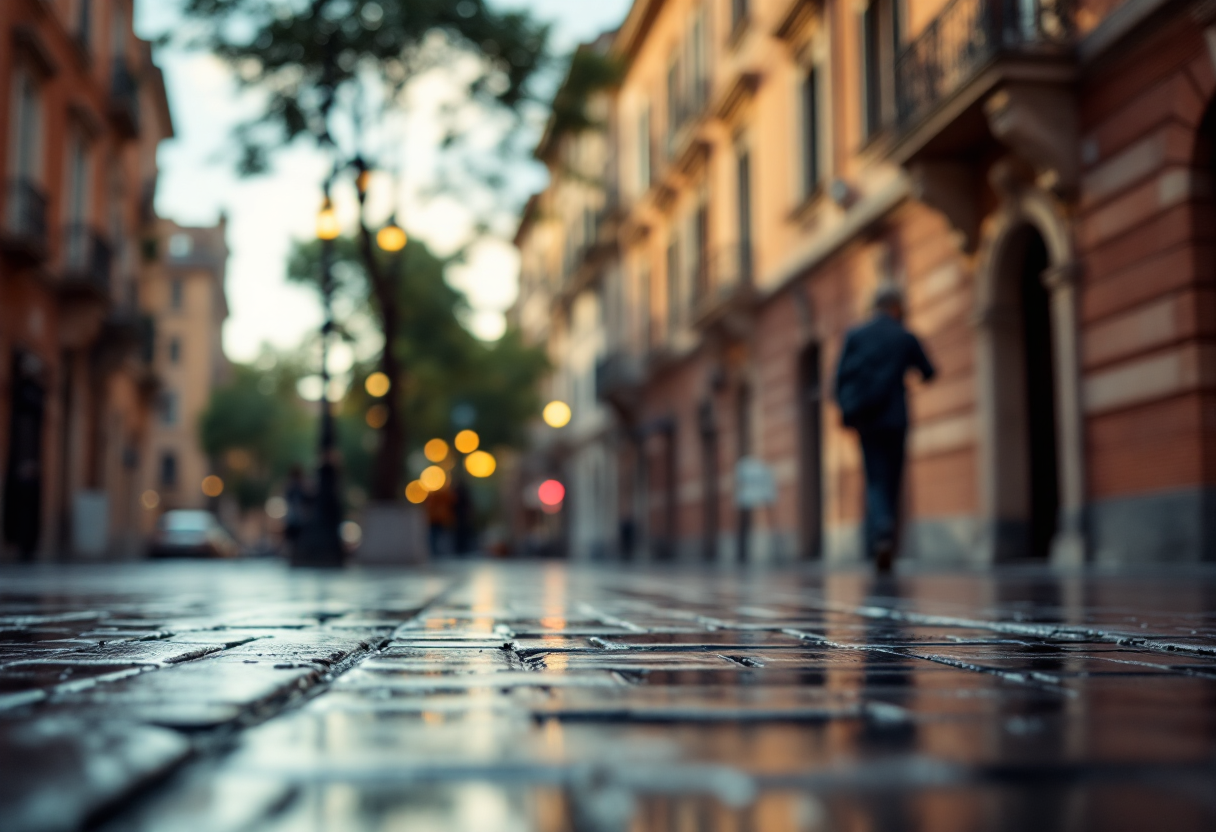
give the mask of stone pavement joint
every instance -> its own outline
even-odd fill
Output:
[[[0,812],[5,830],[198,830],[204,832],[412,829],[601,832],[752,830],[1059,828],[1216,829],[1216,570],[1126,576],[1003,569],[989,574],[915,574],[877,581],[858,571],[605,568],[534,564],[453,564],[415,571],[313,573],[253,562],[0,570]]]

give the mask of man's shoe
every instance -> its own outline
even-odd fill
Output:
[[[890,540],[884,540],[876,543],[874,550],[876,571],[880,574],[888,574],[892,571],[895,548],[894,542]]]

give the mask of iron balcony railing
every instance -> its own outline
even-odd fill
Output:
[[[693,305],[698,308],[708,304],[712,305],[739,290],[752,286],[754,269],[752,248],[749,242],[723,248],[711,255],[703,255],[693,269]]]
[[[103,294],[108,294],[111,281],[113,258],[111,246],[91,226],[75,224],[67,227],[64,232],[62,273],[64,281],[72,284],[85,286]]]
[[[48,202],[46,195],[29,179],[17,179],[9,182],[6,191],[6,202],[4,222],[5,236],[22,246],[45,255],[48,242],[47,210]]]
[[[597,360],[595,374],[595,388],[597,401],[606,401],[625,395],[634,390],[642,381],[642,370],[639,360],[632,354],[622,351],[613,351]]]
[[[1004,55],[1058,54],[1072,44],[1076,31],[1074,14],[1075,0],[951,0],[943,10],[897,58],[895,69],[897,122],[905,128],[970,82],[993,60]]]

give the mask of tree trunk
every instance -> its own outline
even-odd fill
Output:
[[[399,318],[398,301],[392,276],[385,274],[377,260],[370,230],[360,222],[360,249],[365,268],[378,304],[384,339],[384,346],[380,360],[380,369],[391,382],[390,391],[381,403],[387,408],[387,420],[380,430],[378,453],[374,465],[371,498],[376,501],[397,501],[403,496],[403,475],[407,445],[407,429],[404,410],[405,371],[394,349],[399,331]]]

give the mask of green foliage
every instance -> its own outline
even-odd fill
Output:
[[[273,367],[267,359],[256,365],[234,364],[231,381],[215,390],[200,422],[200,442],[205,452],[220,464],[227,486],[244,509],[261,505],[293,465],[306,465],[311,462],[315,443],[315,417],[296,394],[296,383],[303,373],[297,363],[287,357],[266,355],[264,359],[274,358]]]
[[[624,76],[624,65],[616,58],[591,47],[584,47],[574,51],[565,81],[552,101],[551,132],[554,137],[569,133],[573,134],[601,126],[588,112],[590,100],[596,93],[617,85]]]
[[[261,89],[267,96],[263,113],[237,130],[244,172],[261,172],[275,148],[305,135],[323,143],[331,140],[330,111],[354,101],[352,117],[361,118],[358,108],[392,107],[411,78],[433,67],[458,64],[476,67],[468,87],[469,101],[497,110],[513,111],[530,96],[530,83],[546,59],[548,28],[533,21],[527,13],[495,11],[483,0],[186,0],[182,9],[188,23],[166,38],[211,51],[231,64],[243,84]],[[380,94],[380,102],[367,107],[369,91]]]
[[[524,426],[540,409],[538,383],[548,368],[543,350],[525,346],[516,333],[509,332],[495,344],[487,344],[472,336],[460,321],[468,311],[464,296],[446,282],[444,274],[451,262],[436,257],[423,243],[411,241],[398,259],[381,253],[383,267],[396,287],[401,333],[392,347],[406,368],[406,385],[399,391],[414,448],[437,436],[451,439],[456,431],[451,414],[458,405],[472,406],[477,416],[472,427],[480,433],[485,447],[520,446],[525,441]],[[354,482],[373,443],[362,438],[372,431],[363,424],[368,409],[375,403],[364,391],[362,380],[377,368],[371,362],[355,368],[356,380],[340,409],[349,442],[344,445],[348,472]],[[356,244],[350,239],[339,239],[334,246],[334,272],[337,291],[356,301],[364,310],[375,306],[374,295],[369,291]],[[321,250],[316,242],[298,243],[289,261],[289,278],[298,282],[316,284]]]

